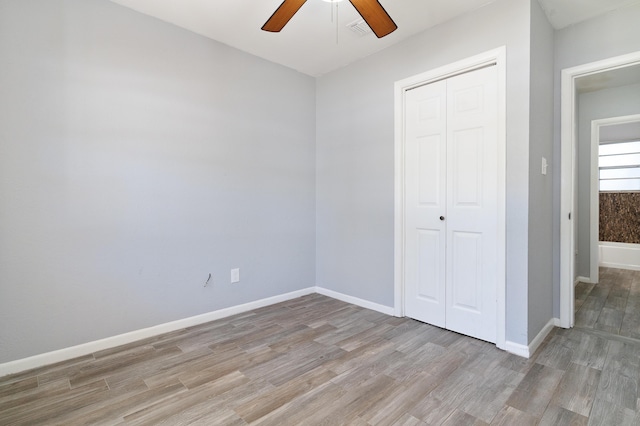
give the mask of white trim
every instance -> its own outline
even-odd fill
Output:
[[[151,337],[181,329],[198,325],[285,301],[314,293],[316,289],[313,287],[308,288],[223,309],[142,329],[78,345],[25,358],[0,364],[0,377],[59,362],[64,361]]]
[[[528,344],[529,356],[531,356],[537,350],[544,341],[549,334],[557,324],[557,319],[553,318],[548,321],[548,322],[540,331],[532,341]]]
[[[560,294],[560,320],[562,327],[569,328],[573,326],[574,318],[573,314],[574,296],[574,286],[566,284],[573,282],[575,278],[574,233],[574,222],[571,218],[571,214],[574,210],[574,177],[575,151],[574,147],[575,119],[575,85],[572,75],[563,70],[561,77],[561,195],[560,218],[560,279],[561,283]]]
[[[597,281],[593,281],[590,277],[577,276],[574,282],[574,286],[578,284],[577,283],[581,282],[589,284],[597,284]]]
[[[591,124],[591,169],[590,192],[590,275],[592,283],[599,283],[599,267],[600,265],[599,256],[601,252],[599,238],[599,156],[600,128],[604,126],[640,122],[640,114],[629,115],[593,120]]]
[[[640,271],[640,244],[621,243],[613,242],[599,242],[600,259],[601,259],[599,266],[621,269]]]
[[[341,293],[328,289],[321,287],[316,287],[315,289],[316,293],[330,297],[348,303],[368,309],[370,309],[391,316],[395,316],[395,308],[379,304],[352,296]]]
[[[640,51],[562,70],[561,75],[561,197],[560,220],[560,322],[562,327],[569,328],[573,326],[574,320],[574,277],[575,259],[574,255],[575,221],[569,219],[569,215],[575,211],[575,174],[576,114],[575,101],[576,95],[575,80],[580,77],[599,73],[603,71],[640,64]]]
[[[560,320],[556,318],[551,318],[529,345],[524,345],[508,341],[505,343],[505,350],[510,353],[528,358],[539,348],[554,327],[560,327]]]
[[[590,181],[590,230],[589,247],[590,269],[590,281],[593,283],[599,283],[599,252],[598,248],[599,226],[599,144],[600,124],[601,120],[593,120],[591,124],[591,132]]]
[[[525,358],[529,358],[530,354],[528,346],[513,342],[509,341],[506,341],[504,350],[508,352]]]
[[[529,356],[533,355],[533,353],[537,350],[547,337],[553,330],[553,328],[557,325],[558,321],[556,318],[551,318],[534,339],[529,344]]]
[[[307,295],[316,293],[388,315],[395,316],[396,309],[325,288],[316,286],[219,310],[134,331],[66,348],[0,364],[0,377],[68,360],[103,350],[112,348],[162,334],[202,324]],[[543,329],[529,346],[507,341],[501,348],[511,353],[528,358],[542,342],[554,326],[559,326],[559,319],[552,319]]]
[[[394,89],[394,129],[395,133],[394,140],[394,181],[395,185],[394,192],[394,298],[394,313],[396,317],[404,317],[404,254],[405,238],[404,215],[405,184],[404,179],[404,143],[402,143],[405,135],[403,123],[405,114],[404,107],[405,106],[404,97],[405,90],[396,81]]]
[[[380,312],[384,314],[394,316],[395,312],[394,308],[382,305],[321,287],[310,287],[304,289],[243,304],[150,327],[82,344],[5,363],[0,364],[0,377],[68,360],[103,350],[112,348],[162,334],[202,324],[289,300],[311,294],[317,293],[358,306]]]
[[[496,347],[506,350],[506,160],[506,47],[502,46],[496,49],[401,80],[396,82],[394,87],[395,125],[394,147],[395,157],[395,174],[394,265],[394,312],[396,316],[404,316],[404,180],[404,131],[403,127],[404,117],[404,96],[406,91],[416,87],[495,63],[498,74],[498,165],[498,196],[499,228],[498,242],[501,242],[497,259],[499,274],[497,285]]]

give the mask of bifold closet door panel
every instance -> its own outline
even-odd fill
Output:
[[[497,123],[498,111],[496,66],[492,66],[447,79],[447,159],[446,298],[446,328],[468,335],[492,342],[496,341],[496,323],[498,207],[498,154]]]
[[[441,81],[407,91],[406,102],[405,145],[405,227],[406,231],[405,240],[406,259],[405,272],[405,311],[407,316],[445,328],[445,222],[439,218],[446,212],[446,81]]]

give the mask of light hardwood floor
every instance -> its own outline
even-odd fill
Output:
[[[405,318],[394,318],[319,295],[311,295],[294,300],[36,370],[0,378],[0,425],[149,424],[179,425],[188,424],[211,425],[509,425],[640,425],[638,385],[640,378],[640,341],[589,329],[555,330],[529,361],[502,351],[493,345]],[[631,288],[640,287],[640,282],[633,278]]]

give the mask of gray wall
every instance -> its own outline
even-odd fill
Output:
[[[635,84],[615,88],[599,90],[594,92],[579,94],[577,102],[578,108],[577,171],[578,198],[577,203],[577,246],[578,254],[576,260],[576,272],[578,276],[590,277],[590,229],[591,219],[590,210],[591,190],[590,186],[591,172],[591,125],[593,120],[636,114],[640,114],[640,84]]]
[[[7,0],[0,2],[0,234],[0,362],[5,362],[312,286],[315,280],[315,81],[314,79],[102,0]],[[241,283],[229,285],[229,270],[241,267]],[[215,284],[203,289],[203,283],[211,271]]]
[[[554,31],[537,1],[531,1],[531,57],[530,108],[529,191],[529,259],[528,315],[528,340],[531,341],[553,317],[553,260],[552,256],[553,244],[552,224],[553,210],[552,184],[553,180],[552,166],[555,161],[553,157],[553,74],[554,48]],[[548,164],[547,175],[542,175],[541,170],[542,157],[546,158]]]
[[[555,160],[553,164],[554,188],[554,248],[553,252],[554,266],[554,316],[559,318],[560,312],[559,304],[560,298],[560,162],[560,95],[561,91],[560,80],[560,74],[563,69],[585,64],[633,52],[640,51],[640,20],[640,4],[636,4],[566,28],[556,32],[555,62],[554,131],[554,156]]]
[[[0,322],[0,363],[319,284],[330,289],[387,306],[393,306],[393,215],[394,209],[393,82],[502,45],[507,45],[507,340],[526,345],[548,319],[548,232],[548,180],[553,180],[553,248],[554,316],[559,316],[560,69],[640,50],[640,6],[634,6],[555,32],[554,152],[548,147],[548,77],[550,33],[535,0],[501,0],[430,30],[336,72],[314,79],[101,0],[7,0],[0,2]],[[228,285],[229,268],[241,267],[241,284]],[[550,159],[550,176],[539,175],[540,156]],[[214,278],[213,286],[201,287],[210,271]]]
[[[622,142],[636,140],[640,139],[640,122],[632,122],[628,123],[604,126],[600,128],[600,142]],[[636,95],[636,101],[640,103],[640,96]],[[640,104],[637,108],[640,109]]]
[[[317,242],[316,283],[320,286],[387,306],[394,306],[394,237],[394,82],[503,45],[507,46],[507,275],[507,340],[527,344],[529,169],[529,47],[530,5],[528,0],[499,0],[478,10],[438,26],[347,67],[319,78],[317,82],[317,186]]]

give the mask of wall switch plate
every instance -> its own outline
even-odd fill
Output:
[[[541,174],[543,175],[547,175],[547,170],[548,166],[547,159],[544,157],[542,157],[541,164]]]
[[[239,268],[234,268],[236,269],[231,269],[231,283],[236,283],[240,281],[240,277]]]

